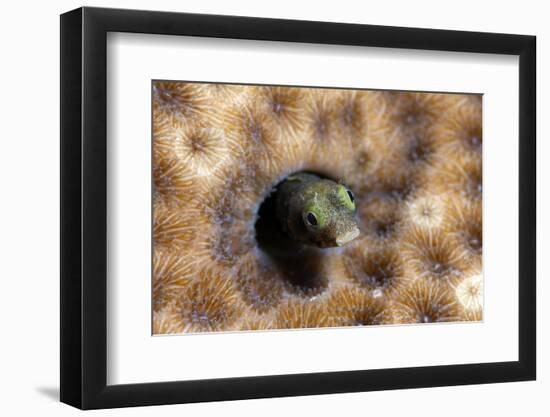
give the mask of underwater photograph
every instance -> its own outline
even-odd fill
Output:
[[[483,320],[482,223],[482,95],[212,83],[154,80],[152,84],[152,331],[154,335],[208,332],[223,332],[479,321]]]

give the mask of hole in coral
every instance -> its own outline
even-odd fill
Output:
[[[417,138],[410,144],[408,155],[408,159],[413,163],[418,163],[427,161],[430,157],[432,151],[428,143],[424,140]]]
[[[418,124],[419,120],[419,118],[417,114],[415,113],[406,113],[403,117],[403,121],[405,125],[410,126],[412,126]]]
[[[480,224],[470,224],[467,230],[463,234],[463,240],[470,251],[474,253],[481,254],[482,250],[482,232]]]
[[[466,183],[464,189],[464,195],[475,198],[480,198],[483,192],[483,187],[481,178],[474,173],[467,178]]]
[[[431,266],[430,268],[431,272],[441,276],[448,275],[452,268],[442,263],[440,263],[436,261],[434,261]]]
[[[441,280],[446,280],[460,275],[459,271],[456,267],[449,263],[445,260],[433,259],[431,263],[427,265],[427,271],[435,277]]]
[[[164,103],[171,104],[176,101],[173,95],[168,91],[162,89],[158,89],[157,91],[157,95],[160,101]]]
[[[432,323],[434,321],[433,318],[426,314],[419,316],[419,322],[422,323]]]
[[[481,142],[482,144],[481,137],[477,135],[473,135],[469,137],[469,141],[470,145],[474,148],[478,148],[481,147]]]
[[[316,122],[316,131],[317,135],[319,138],[323,138],[327,135],[328,127],[328,123],[325,119],[320,117]]]
[[[365,151],[363,151],[359,153],[356,159],[356,163],[361,167],[365,167],[369,165],[371,163],[372,159],[370,155]]]
[[[392,236],[396,229],[396,220],[392,219],[392,220],[383,221],[373,220],[372,223],[372,229],[377,237],[381,239],[386,239]]]
[[[468,243],[471,249],[476,252],[481,252],[482,245],[481,243],[481,239],[480,239],[476,237],[473,237],[468,240]]]
[[[380,191],[388,197],[398,200],[403,200],[407,198],[413,191],[415,187],[414,180],[413,176],[405,176],[393,178],[385,184],[381,184]]]
[[[283,104],[275,101],[273,101],[272,106],[272,110],[276,115],[280,116],[280,115],[282,112],[283,108]]]
[[[344,108],[342,117],[343,119],[344,124],[348,125],[352,125],[355,119],[356,112],[354,106],[350,104]]]
[[[250,125],[250,136],[253,140],[256,143],[260,143],[262,139],[262,130],[260,126],[256,125],[252,125],[251,127]]]
[[[207,145],[206,142],[209,138],[206,138],[202,135],[196,133],[189,138],[189,144],[190,148],[193,153],[202,153],[207,149]]]
[[[368,264],[364,266],[364,275],[363,282],[371,286],[376,287],[382,287],[384,288],[389,286],[394,278],[394,273],[390,265],[382,265]]]
[[[468,120],[464,120],[463,133],[463,140],[466,146],[475,151],[480,151],[482,146],[482,127],[480,121],[476,119],[474,120],[466,119]]]
[[[393,249],[388,248],[381,250],[373,250],[357,247],[352,247],[345,255],[343,259],[344,267],[352,279],[372,292],[373,298],[377,298],[383,295],[388,290],[396,289],[403,281],[403,268],[398,256],[397,257]]]
[[[277,187],[275,186],[273,192],[264,199],[259,208],[258,217],[255,225],[256,241],[261,251],[269,258],[279,277],[292,291],[308,294],[317,294],[325,290],[328,285],[328,278],[323,268],[324,260],[326,253],[321,249],[304,245],[287,236],[283,231],[276,216],[276,209]],[[318,173],[314,174],[325,178],[327,177]]]

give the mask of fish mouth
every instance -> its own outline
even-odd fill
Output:
[[[336,241],[337,246],[342,246],[348,243],[353,240],[358,236],[360,232],[358,228],[357,227],[337,238]]]

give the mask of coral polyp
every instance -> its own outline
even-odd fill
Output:
[[[325,304],[319,301],[315,302],[306,300],[292,299],[281,304],[281,305],[276,314],[276,328],[285,329],[303,328],[324,327],[328,326],[332,324],[329,316],[328,316]]]
[[[193,126],[193,128],[188,128],[182,129],[179,135],[175,139],[173,147],[175,153],[181,161],[190,167],[193,172],[199,175],[209,175],[215,168],[226,160],[228,151],[227,141],[224,135],[223,131],[214,128],[197,126]]]
[[[461,107],[454,117],[448,119],[439,127],[438,132],[443,142],[441,147],[445,147],[447,152],[465,153],[481,153],[482,147],[482,123],[481,112],[474,106],[469,106],[465,107]]]
[[[153,173],[154,193],[159,194],[167,200],[177,201],[183,199],[197,189],[196,185],[191,174],[182,161],[175,157],[163,157],[159,156],[155,157]]]
[[[283,279],[275,266],[270,261],[251,252],[244,256],[237,266],[235,276],[235,280],[244,300],[255,312],[264,313],[277,306],[281,301],[283,295],[284,285]]]
[[[255,177],[250,178],[254,169],[244,164],[230,174],[226,175],[216,187],[211,187],[208,194],[202,195],[199,200],[201,205],[198,209],[200,216],[195,216],[195,221],[202,217],[206,222],[202,229],[203,233],[197,240],[197,245],[207,252],[210,259],[225,265],[234,266],[241,256],[245,254],[255,246],[254,225],[259,200],[263,194],[263,190]]]
[[[163,246],[172,249],[180,249],[189,245],[193,240],[195,236],[196,225],[191,214],[172,209],[168,206],[159,203],[154,208],[153,237],[153,241],[156,246]]]
[[[369,126],[369,109],[370,105],[376,105],[373,98],[364,92],[356,91],[345,91],[337,98],[336,107],[336,127],[341,141],[351,140],[356,143],[366,139]]]
[[[407,279],[401,258],[393,247],[372,248],[360,242],[346,251],[343,260],[347,272],[354,282],[361,287],[371,291],[374,296],[389,295],[394,291],[406,283]]]
[[[391,92],[386,94],[387,100],[389,104],[389,112],[394,122],[401,130],[405,136],[412,136],[420,132],[424,132],[432,126],[442,114],[448,111],[451,104],[449,95],[441,94],[410,92],[410,93]]]
[[[247,86],[216,83],[211,84],[204,84],[202,85],[205,96],[209,98],[213,103],[227,103],[238,102],[244,99],[245,94],[246,96]]]
[[[337,124],[338,117],[335,104],[336,97],[325,94],[324,90],[318,90],[311,90],[308,95],[306,114],[306,130],[313,142],[318,145],[322,145],[334,139],[333,133]]]
[[[176,316],[170,308],[166,308],[158,311],[154,311],[153,316],[153,334],[167,334],[178,333],[181,331],[178,327],[178,320]]]
[[[422,228],[433,229],[442,227],[445,220],[446,206],[446,197],[439,195],[432,195],[426,193],[408,201],[404,208],[406,218],[409,224]]]
[[[483,189],[483,176],[481,160],[481,156],[470,155],[466,154],[461,155],[454,154],[452,159],[445,159],[431,168],[426,178],[424,178],[426,186],[430,185],[435,190],[440,193],[451,192],[458,194],[467,199],[476,200],[481,200]]]
[[[445,224],[446,229],[464,249],[471,263],[481,263],[481,258],[483,247],[482,212],[482,203],[478,200],[468,200],[455,198],[449,207],[446,216],[447,216]]]
[[[479,275],[474,275],[463,280],[455,289],[457,298],[466,311],[472,313],[481,312],[483,304],[483,276],[478,274]]]
[[[258,316],[254,316],[254,314],[249,314],[246,318],[241,321],[239,325],[238,330],[246,331],[269,330],[274,328],[273,322],[269,319],[265,319]]]
[[[393,312],[397,323],[423,323],[446,322],[461,321],[461,309],[459,304],[451,289],[446,286],[423,279],[419,279],[407,287],[402,289],[394,300],[394,307]]]
[[[444,283],[452,283],[462,278],[467,265],[463,252],[459,246],[455,244],[449,236],[440,230],[418,228],[414,227],[408,231],[402,242],[402,248],[403,258],[409,275],[417,278],[428,279]]]
[[[154,81],[152,87],[152,254],[152,330],[154,334],[311,328],[483,320],[482,137],[482,96],[453,94],[164,81]],[[308,177],[332,187],[300,193],[291,183]],[[301,198],[289,212],[284,189]],[[344,225],[355,225],[348,230],[339,229]]]
[[[403,228],[401,220],[402,215],[401,211],[402,203],[392,199],[376,196],[374,197],[368,197],[361,201],[358,210],[360,221],[360,227],[363,233],[369,238],[369,242],[385,245],[390,244],[395,244],[399,238]]]
[[[153,101],[154,111],[163,113],[176,118],[183,123],[196,119],[203,116],[208,117],[208,102],[203,90],[202,85],[189,83],[157,81],[153,83]]]
[[[265,108],[251,104],[239,105],[231,108],[225,113],[223,121],[225,131],[230,140],[238,144],[241,153],[240,157],[246,159],[249,163],[257,166],[261,166],[264,171],[270,173],[277,172],[280,168],[281,154],[276,150],[281,143],[281,137],[278,131],[270,126],[270,115]]]
[[[279,129],[282,135],[289,135],[293,138],[299,130],[300,126],[303,122],[303,92],[299,89],[291,89],[279,87],[264,87],[258,93],[259,107],[264,108],[272,128]]]
[[[174,311],[177,316],[178,326],[181,332],[208,332],[221,330],[232,325],[238,318],[243,306],[231,280],[216,272],[204,271],[197,279],[185,287],[175,302]]]
[[[184,258],[175,253],[157,248],[153,257],[153,305],[155,312],[165,307],[177,297],[181,292],[192,280],[193,269],[191,264]]]
[[[334,291],[327,303],[327,313],[332,326],[341,327],[341,326],[374,325],[387,324],[392,322],[391,309],[387,300],[362,289],[351,287],[345,287]]]

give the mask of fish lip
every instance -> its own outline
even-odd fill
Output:
[[[358,228],[354,228],[354,229],[337,238],[336,241],[337,246],[342,246],[348,243],[353,240],[358,236],[360,232]]]

